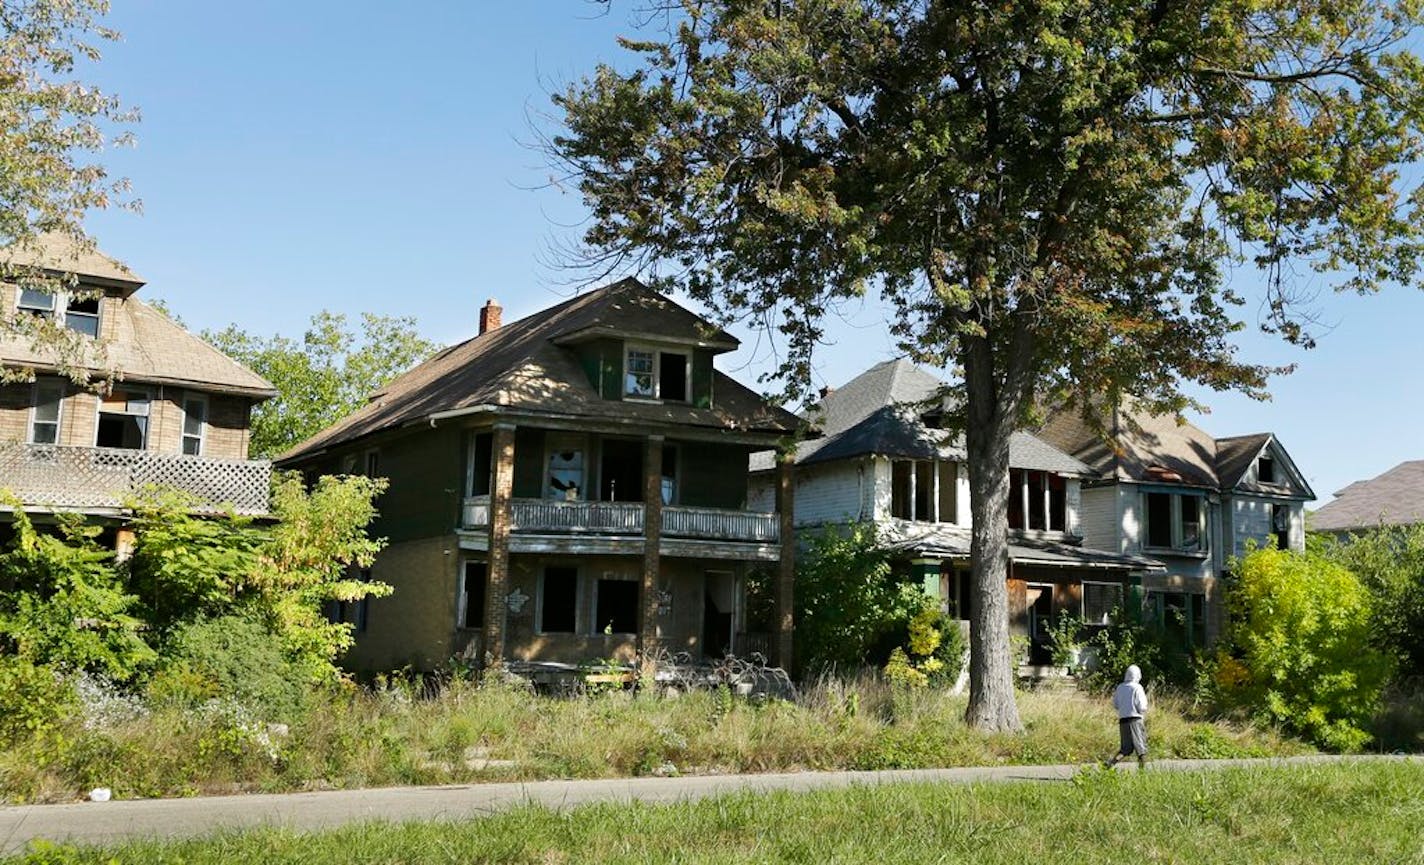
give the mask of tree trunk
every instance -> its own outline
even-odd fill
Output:
[[[1010,656],[1007,583],[1008,569],[1007,521],[1009,486],[1009,444],[1018,408],[1012,394],[1000,394],[993,371],[992,349],[983,338],[969,338],[964,355],[966,394],[966,437],[971,509],[972,619],[970,646],[970,694],[965,720],[972,728],[988,731],[1022,731],[1015,699],[1013,660]]]

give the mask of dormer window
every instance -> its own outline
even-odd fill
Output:
[[[1275,460],[1269,456],[1263,456],[1258,459],[1257,466],[1257,479],[1259,483],[1270,484],[1276,483]]]
[[[628,347],[625,354],[625,384],[624,395],[628,397],[679,402],[688,402],[689,356],[686,352],[667,351],[648,347]]]
[[[56,317],[56,310],[62,310],[57,320],[70,329],[92,337],[98,337],[100,308],[98,297],[71,297],[67,292],[61,291],[51,293],[32,289],[21,289],[17,305],[18,311],[37,316],[51,318]]]

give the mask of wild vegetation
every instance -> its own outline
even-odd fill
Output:
[[[1108,861],[1189,862],[1198,865],[1317,862],[1346,863],[1414,862],[1419,857],[1418,815],[1424,803],[1424,767],[1410,762],[1226,770],[1198,773],[1081,773],[1072,783],[975,785],[902,784],[795,794],[738,794],[704,801],[654,805],[619,802],[580,807],[564,814],[535,806],[469,821],[398,824],[370,823],[311,835],[273,828],[176,842],[147,841],[104,849],[42,844],[13,862],[27,865],[260,863],[264,865],[378,862],[621,863],[881,862],[886,863],[965,862],[1004,865],[1033,861],[1088,865]]]
[[[870,674],[853,680],[826,677],[806,687],[795,700],[746,699],[725,688],[669,696],[618,690],[564,697],[540,696],[517,684],[449,677],[436,695],[413,681],[394,679],[366,689],[349,686],[308,690],[296,711],[286,707],[279,668],[259,674],[276,699],[259,712],[258,703],[227,697],[189,705],[124,694],[92,682],[81,689],[80,705],[59,724],[0,753],[0,795],[7,801],[65,801],[101,785],[125,797],[533,779],[845,769],[874,769],[977,765],[1097,762],[1117,744],[1116,718],[1101,695],[1075,692],[1023,693],[1027,732],[1020,735],[978,733],[963,722],[966,699],[939,688],[900,688]],[[1202,719],[1186,699],[1160,695],[1150,729],[1154,757],[1255,757],[1307,753],[1309,746],[1264,727]]]

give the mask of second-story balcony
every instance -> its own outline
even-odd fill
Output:
[[[524,532],[551,534],[588,534],[618,536],[642,536],[645,529],[645,505],[640,502],[564,501],[535,499],[513,499],[510,504],[510,530],[515,533]],[[773,544],[779,540],[778,514],[762,512],[668,505],[662,508],[662,537]],[[488,495],[466,498],[464,503],[463,526],[468,529],[488,527],[490,519],[490,501]]]
[[[241,515],[262,515],[268,513],[272,466],[266,461],[232,460],[135,450],[0,442],[0,490],[7,490],[26,507],[78,511],[120,511],[147,487],[165,487],[185,493],[195,499],[195,511],[217,513],[230,509]]]

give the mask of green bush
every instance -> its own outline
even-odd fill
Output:
[[[1232,624],[1210,667],[1209,691],[1223,708],[1243,710],[1298,732],[1325,747],[1343,751],[1357,750],[1370,740],[1366,728],[1378,708],[1381,690],[1392,674],[1392,658],[1377,648],[1373,639],[1371,595],[1353,573],[1316,552],[1296,553],[1269,548],[1253,551],[1235,565],[1237,580],[1229,594]]]
[[[1373,599],[1374,630],[1378,643],[1397,658],[1402,678],[1424,677],[1424,523],[1406,526],[1385,526],[1353,536],[1343,541],[1313,539],[1313,548],[1325,558],[1348,569],[1360,579]]]
[[[812,536],[797,561],[796,622],[796,656],[804,670],[813,672],[829,668],[855,669],[863,665],[882,666],[888,659],[890,650],[903,640],[904,628],[923,604],[924,594],[921,585],[893,573],[886,553],[878,547],[873,525],[857,525],[844,530],[831,528]]]
[[[36,665],[26,658],[0,654],[0,746],[7,747],[23,740],[40,736],[50,731],[58,720],[70,714],[74,710],[75,696],[72,685],[54,669],[44,665]]]
[[[261,623],[243,616],[224,616],[178,627],[164,647],[163,663],[150,682],[149,695],[156,702],[196,705],[215,697],[229,698],[246,707],[265,720],[291,720],[302,712],[307,685],[298,666],[285,656],[278,641]]]

